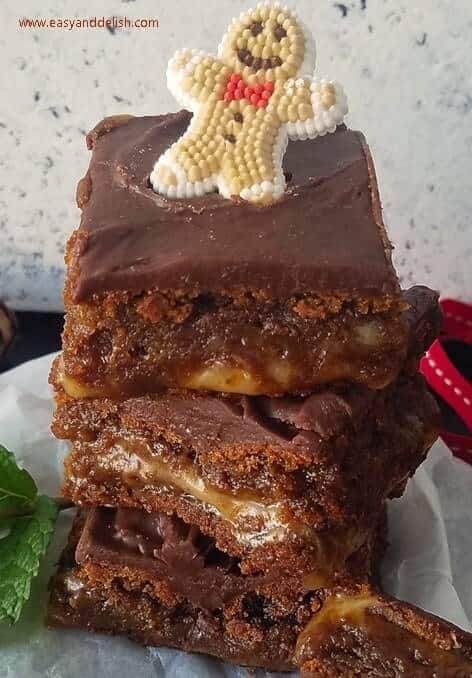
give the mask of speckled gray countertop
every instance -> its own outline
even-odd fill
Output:
[[[226,0],[159,2],[152,0],[49,0],[40,6],[36,0],[1,0],[0,56],[2,64],[0,85],[0,293],[13,307],[27,309],[61,309],[64,240],[78,223],[79,214],[74,202],[75,186],[89,162],[83,136],[100,118],[113,113],[153,114],[178,109],[165,84],[165,63],[177,48],[188,46],[215,51],[230,17],[255,3]],[[395,260],[404,283],[423,282],[439,289],[445,294],[472,300],[471,262],[472,258],[472,159],[472,3],[468,0],[344,0],[301,0],[287,4],[295,6],[314,32],[318,49],[318,73],[341,80],[348,94],[351,112],[348,124],[365,132],[376,160],[387,224],[396,247]],[[23,29],[18,26],[19,17],[77,18],[96,15],[159,18],[159,29]]]

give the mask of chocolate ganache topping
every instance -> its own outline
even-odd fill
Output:
[[[313,140],[289,143],[283,160],[289,188],[278,202],[262,207],[239,200],[229,200],[216,193],[190,199],[170,199],[154,193],[149,184],[149,174],[153,161],[181,135],[190,122],[190,114],[183,111],[176,114],[104,121],[87,137],[93,153],[89,171],[78,187],[78,201],[83,210],[81,225],[73,244],[72,259],[74,269],[72,292],[75,301],[80,302],[94,294],[115,290],[181,289],[210,294],[242,289],[259,291],[272,298],[288,299],[303,294],[342,294],[350,298],[360,295],[376,298],[400,294],[390,259],[390,248],[383,224],[373,162],[363,135],[340,126],[335,133]]]

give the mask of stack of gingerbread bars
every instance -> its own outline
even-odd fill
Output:
[[[87,137],[92,162],[77,191],[83,220],[67,246],[66,320],[62,353],[51,372],[57,406],[53,427],[55,435],[72,443],[65,465],[64,493],[81,507],[52,587],[48,623],[125,634],[142,643],[207,653],[238,664],[285,670],[301,665],[305,675],[327,675],[371,675],[365,667],[396,666],[402,661],[411,675],[428,660],[460,665],[469,651],[457,631],[375,591],[375,583],[386,540],[386,500],[400,495],[437,435],[437,408],[418,372],[418,361],[439,330],[437,295],[423,286],[402,291],[392,266],[371,156],[362,134],[344,128],[317,140],[289,144],[283,163],[288,188],[281,201],[262,207],[212,194],[183,201],[156,195],[148,183],[151,163],[188,128],[189,113],[155,117],[122,116],[105,119]]]

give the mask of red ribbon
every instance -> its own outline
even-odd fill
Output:
[[[452,363],[442,345],[442,340],[453,339],[460,340],[472,347],[472,306],[454,300],[446,299],[441,302],[443,314],[443,331],[440,339],[435,341],[420,363],[420,368],[429,385],[449,406],[462,420],[468,429],[472,432],[472,386]],[[463,435],[442,429],[441,436],[454,454],[464,460],[472,464],[472,435]]]
[[[242,99],[246,100],[256,107],[265,108],[268,104],[274,90],[274,83],[269,81],[251,86],[246,83],[240,74],[236,73],[232,73],[227,83],[223,98],[226,101],[240,100]]]

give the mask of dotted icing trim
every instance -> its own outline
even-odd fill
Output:
[[[260,4],[232,21],[218,49],[217,56],[187,49],[178,51],[170,61],[167,70],[168,87],[177,100],[194,114],[188,129],[155,163],[150,178],[154,191],[170,198],[191,198],[217,190],[226,198],[238,198],[257,203],[269,203],[283,196],[286,186],[282,165],[288,139],[305,140],[333,132],[343,120],[348,110],[346,97],[339,83],[313,77],[315,65],[315,45],[310,33],[293,11],[279,5]]]

